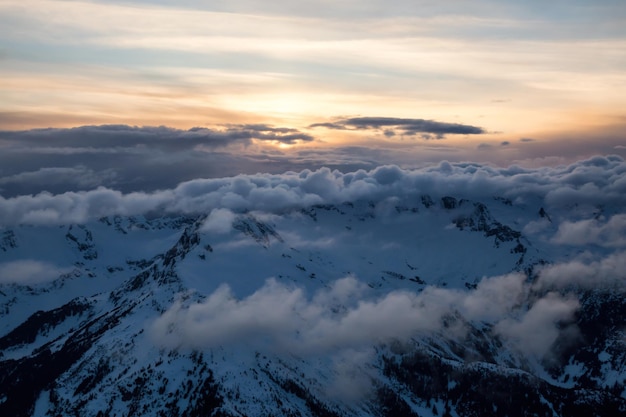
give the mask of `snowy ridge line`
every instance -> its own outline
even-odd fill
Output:
[[[363,199],[378,201],[388,199],[411,200],[425,194],[433,194],[438,196],[451,195],[478,200],[495,196],[521,202],[531,199],[540,199],[549,207],[558,207],[576,204],[603,205],[626,204],[626,162],[619,156],[611,155],[606,157],[598,156],[566,166],[550,168],[529,169],[513,166],[505,169],[472,163],[450,163],[445,161],[436,166],[412,170],[405,170],[393,165],[379,167],[370,171],[361,170],[349,173],[323,168],[314,171],[288,172],[279,175],[261,174],[214,179],[198,179],[181,183],[175,188],[148,193],[142,192],[125,193],[102,187],[89,191],[58,194],[43,193],[6,198],[0,197],[0,225],[4,227],[19,224],[57,224],[84,223],[101,217],[115,215],[161,215],[165,213],[205,213],[217,208],[225,208],[239,212],[255,210],[277,212],[319,204],[335,204]]]

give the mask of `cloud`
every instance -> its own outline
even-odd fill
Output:
[[[501,165],[514,164],[530,167],[543,167],[569,163],[597,152],[619,152],[613,146],[620,143],[616,133],[598,141],[589,133],[582,132],[574,145],[563,146],[565,138],[555,138],[519,145],[513,154],[508,146],[497,146],[502,140],[485,139],[483,147],[477,148],[478,143],[473,141],[436,141],[406,140],[402,138],[435,138],[440,134],[459,132],[459,125],[418,119],[373,118],[343,118],[334,126],[350,132],[326,132],[330,139],[316,140],[308,130],[287,126],[274,126],[266,124],[222,124],[184,130],[166,127],[117,125],[83,126],[70,129],[39,129],[15,131],[0,131],[0,194],[6,198],[46,191],[55,194],[88,190],[101,186],[127,193],[146,192],[175,188],[179,183],[200,178],[220,178],[242,174],[268,173],[279,174],[287,171],[316,170],[323,167],[349,172],[361,169],[372,170],[381,165],[394,164],[404,168],[424,167],[444,160],[455,162],[477,159]],[[351,147],[336,141],[347,136],[353,141]],[[415,128],[432,131],[412,133]],[[337,124],[351,121],[355,125]]]
[[[257,291],[243,299],[236,299],[227,285],[223,285],[202,302],[185,306],[180,302],[176,303],[151,325],[151,333],[155,341],[171,348],[182,347],[200,348],[238,344],[248,344],[260,349],[284,350],[301,354],[317,354],[367,346],[394,338],[406,338],[421,330],[433,330],[439,327],[437,315],[432,311],[426,316],[424,307],[420,305],[418,295],[410,292],[396,291],[377,299],[363,297],[364,285],[351,276],[337,281],[328,289],[318,291],[309,300],[301,288],[286,286],[271,278]]]
[[[355,117],[353,118],[341,119],[334,122],[316,123],[308,126],[312,128],[317,127],[323,127],[328,129],[343,130],[384,129],[384,134],[389,137],[394,136],[397,132],[390,128],[396,128],[402,135],[414,136],[418,134],[433,134],[421,137],[441,139],[447,134],[482,134],[486,132],[481,128],[474,126],[461,124],[441,122],[430,120],[406,118],[382,117]]]
[[[572,297],[563,297],[554,293],[549,293],[546,297],[539,299],[520,319],[510,318],[505,319],[496,325],[496,331],[510,340],[517,348],[526,354],[541,358],[547,354],[561,332],[560,327],[573,321],[575,312],[579,307],[579,301]]]
[[[41,168],[35,171],[28,171],[3,177],[0,177],[0,190],[6,193],[11,194],[19,193],[24,194],[30,191],[44,189],[52,191],[60,189],[65,189],[70,183],[73,188],[80,189],[92,189],[104,183],[115,180],[115,172],[109,170],[98,173],[84,166],[79,165],[74,167],[49,167]]]
[[[474,290],[463,296],[459,308],[464,315],[472,320],[491,321],[497,320],[525,302],[528,295],[528,289],[525,283],[526,275],[519,273],[514,273],[503,276],[483,278]]]
[[[202,127],[196,127],[186,130],[177,129],[163,126],[146,126],[142,127],[123,125],[84,126],[66,129],[58,128],[37,129],[20,131],[1,131],[0,136],[6,141],[45,147],[52,144],[56,147],[88,146],[94,148],[131,148],[141,146],[149,146],[167,150],[185,149],[200,145],[212,148],[224,147],[236,143],[249,144],[252,140],[271,141],[292,144],[298,141],[309,142],[315,140],[312,136],[292,128],[275,127],[264,124],[229,124],[220,129],[214,129]]]
[[[465,331],[461,322],[456,327],[444,324],[444,318],[460,314],[464,319],[492,323],[496,332],[522,353],[540,358],[547,354],[560,332],[559,325],[571,320],[579,304],[575,298],[563,297],[550,293],[531,302],[524,274],[510,274],[483,279],[474,291],[465,291],[428,287],[419,293],[406,290],[392,291],[383,295],[373,296],[365,285],[353,277],[344,278],[308,297],[301,288],[282,284],[270,278],[264,286],[245,298],[237,299],[227,285],[223,285],[201,302],[188,302],[178,301],[150,325],[150,334],[155,343],[164,347],[200,349],[220,346],[245,345],[256,349],[294,353],[300,355],[341,354],[351,351],[363,351],[376,345],[397,341],[406,342],[421,335],[438,333],[453,339],[463,335]]]
[[[623,207],[626,203],[626,164],[622,158],[615,156],[593,158],[566,166],[554,168],[527,169],[515,166],[504,169],[473,163],[450,163],[445,161],[436,166],[407,170],[392,165],[379,167],[369,171],[361,170],[345,173],[327,168],[280,174],[239,175],[234,177],[190,180],[172,188],[149,192],[134,192],[126,193],[103,187],[92,190],[54,194],[47,192],[8,198],[0,197],[0,225],[81,223],[107,215],[133,215],[159,212],[190,214],[210,213],[214,209],[226,209],[236,212],[250,211],[281,212],[317,204],[335,204],[362,199],[378,202],[395,197],[399,202],[412,201],[424,194],[436,196],[448,195],[477,200],[496,196],[505,197],[519,204],[529,201],[540,201],[547,209],[577,206],[596,207],[600,205]]]
[[[211,128],[195,128],[184,130],[165,127],[141,127],[122,125],[85,126],[68,129],[38,129],[18,131],[0,131],[0,142],[3,150],[0,155],[0,189],[4,197],[39,193],[43,191],[58,193],[91,189],[102,186],[118,189],[122,191],[152,191],[169,187],[175,187],[178,183],[196,178],[221,177],[246,172],[284,172],[298,166],[298,162],[278,153],[271,154],[266,151],[277,150],[278,143],[292,145],[314,142],[313,136],[293,128],[272,126],[265,124],[229,124],[215,126]],[[302,161],[308,166],[314,165]]]
[[[231,211],[227,209],[222,208],[218,208],[212,210],[207,218],[202,225],[199,230],[201,232],[224,234],[230,232],[232,228],[232,224],[236,217],[236,215]]]
[[[362,403],[365,397],[372,393],[374,389],[375,371],[371,370],[370,368],[376,353],[373,348],[356,350],[354,349],[347,349],[337,354],[332,358],[334,374],[330,385],[326,387],[326,395],[330,398],[341,399],[339,400],[355,403]]]
[[[57,279],[62,275],[71,272],[73,268],[62,268],[50,263],[27,259],[0,263],[0,284],[32,285],[50,281]]]
[[[577,221],[563,221],[560,225],[555,235],[552,239],[552,243],[556,244],[567,245],[582,246],[591,244],[600,246],[616,248],[626,247],[626,214],[617,214],[604,221],[597,219],[588,219]]]
[[[590,262],[578,259],[567,262],[546,266],[539,271],[539,278],[535,284],[535,288],[546,291],[551,289],[560,290],[572,287],[587,289],[600,289],[624,292],[626,291],[626,281],[624,280],[626,268],[626,252],[622,251],[611,254],[599,260]]]

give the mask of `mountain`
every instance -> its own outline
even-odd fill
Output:
[[[543,188],[532,195],[469,193],[440,186],[385,194],[373,191],[292,205],[263,203],[252,209],[214,206],[205,210],[147,210],[140,214],[108,214],[78,222],[15,221],[0,228],[0,416],[239,416],[243,415],[308,416],[604,416],[626,414],[626,355],[624,282],[626,261],[623,240],[625,207],[618,202],[557,200]],[[375,173],[379,185],[388,178]]]

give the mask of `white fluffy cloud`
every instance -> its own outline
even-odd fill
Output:
[[[460,307],[465,316],[473,320],[493,321],[505,316],[516,307],[524,303],[528,294],[528,288],[525,282],[526,278],[524,274],[518,273],[514,273],[503,276],[484,278],[478,285],[476,289],[462,296]]]
[[[565,221],[560,224],[557,232],[552,241],[557,244],[572,245],[577,245],[581,246],[591,244],[605,247],[616,248],[626,247],[626,214],[621,213],[613,216],[605,221],[597,219],[588,219],[577,221]]]
[[[231,211],[227,209],[221,208],[211,210],[209,215],[200,228],[200,231],[203,232],[223,234],[228,233],[232,228],[232,224],[235,219],[236,215]]]
[[[622,207],[626,204],[626,183],[622,180],[626,172],[626,162],[618,156],[597,157],[565,167],[553,168],[525,169],[518,167],[499,169],[484,165],[463,163],[455,164],[444,162],[437,166],[413,170],[404,170],[394,166],[382,166],[370,171],[359,170],[349,174],[324,168],[314,171],[289,172],[280,175],[260,174],[214,179],[199,179],[182,183],[175,188],[148,193],[140,192],[124,193],[101,187],[91,191],[56,194],[45,193],[0,199],[0,221],[4,226],[19,223],[80,223],[106,215],[133,215],[156,211],[172,213],[208,213],[215,209],[227,209],[233,211],[255,210],[280,212],[289,209],[324,203],[338,203],[364,198],[375,201],[391,198],[402,200],[413,200],[421,194],[428,193],[478,199],[499,196],[522,202],[531,199],[543,200],[547,207],[575,205],[612,205]]]
[[[535,286],[539,290],[554,289],[562,290],[572,286],[587,289],[595,288],[604,289],[609,289],[619,291],[626,291],[626,252],[622,251],[611,254],[599,260],[588,262],[578,259],[567,262],[546,266],[541,270]]]
[[[237,299],[225,284],[203,301],[187,305],[180,301],[175,304],[151,325],[151,334],[156,343],[171,348],[206,348],[244,343],[257,349],[269,349],[302,354],[340,354],[348,350],[361,350],[377,344],[395,340],[406,341],[419,335],[445,331],[450,338],[463,334],[463,328],[443,328],[443,317],[458,313],[467,319],[492,323],[497,333],[511,341],[512,345],[524,353],[541,357],[547,353],[559,333],[558,323],[569,319],[578,306],[576,300],[559,297],[551,293],[528,306],[528,287],[522,274],[511,274],[503,276],[486,278],[471,292],[430,287],[419,293],[408,291],[393,291],[378,297],[369,297],[366,286],[353,277],[338,280],[329,289],[321,290],[309,298],[301,288],[287,286],[270,279],[258,290],[246,298]]]

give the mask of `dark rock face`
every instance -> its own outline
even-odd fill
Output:
[[[581,409],[587,415],[593,416],[620,415],[626,411],[626,401],[618,395],[613,395],[607,391],[586,388],[566,389],[550,385],[544,381],[528,373],[502,368],[488,366],[480,363],[468,364],[458,363],[419,352],[384,358],[384,374],[399,382],[418,398],[426,399],[430,402],[444,402],[445,408],[433,414],[448,415],[452,409],[460,416],[474,417],[497,414],[520,417],[543,416],[549,417],[554,415],[575,417],[581,415]]]
[[[545,218],[549,221],[552,222],[551,218],[548,213],[547,213],[543,207],[541,207],[538,213],[541,218]]]
[[[48,311],[38,311],[32,315],[25,321],[6,335],[0,338],[0,351],[18,345],[25,345],[34,342],[37,336],[58,325],[70,316],[74,316],[82,314],[90,309],[90,304],[84,301],[78,300],[74,300],[58,308]]]
[[[185,228],[185,229],[178,241],[172,248],[165,253],[163,262],[166,266],[170,265],[174,262],[176,258],[184,259],[187,254],[192,248],[196,246],[200,243],[200,239],[197,230],[193,230],[192,228]]]
[[[82,225],[70,226],[66,234],[66,239],[76,247],[81,253],[85,260],[92,260],[97,259],[98,255],[93,239],[92,232]]]
[[[442,205],[445,209],[450,210],[457,208],[459,204],[458,200],[456,198],[449,196],[445,196],[441,198]]]
[[[233,225],[235,229],[251,237],[260,244],[265,247],[269,247],[272,238],[282,242],[282,239],[272,226],[257,219],[251,215],[247,215],[237,218]]]
[[[429,208],[433,206],[435,203],[432,198],[428,195],[422,195],[421,197],[421,201],[422,203],[425,208]]]
[[[496,245],[502,242],[508,242],[518,240],[521,236],[521,232],[514,230],[508,226],[504,225],[493,218],[487,207],[481,203],[474,203],[474,212],[469,216],[458,217],[455,221],[456,226],[461,230],[468,229],[477,232],[483,232],[486,237],[494,237]]]
[[[0,396],[7,399],[0,404],[0,415],[28,416],[32,413],[35,402],[42,390],[49,388],[59,376],[79,360],[106,331],[116,326],[121,318],[131,312],[132,306],[125,309],[118,308],[103,316],[98,317],[88,322],[71,334],[58,350],[54,351],[47,344],[38,349],[30,356],[17,360],[9,360],[0,362]],[[40,313],[29,319],[31,323],[38,323],[40,328],[42,324],[51,325],[62,316],[77,308],[75,302],[59,311]],[[26,326],[20,326],[13,334],[11,340],[15,340],[17,334],[21,334],[19,338],[25,341],[33,331]],[[50,318],[50,322],[45,322],[43,318]]]

